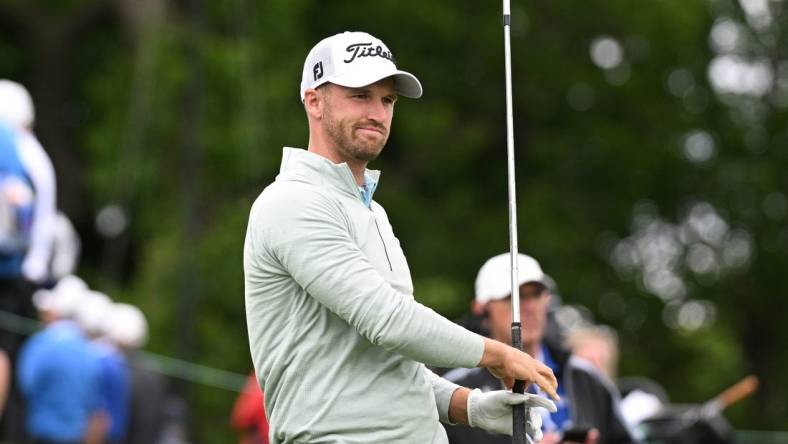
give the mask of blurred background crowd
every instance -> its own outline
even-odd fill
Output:
[[[244,382],[251,367],[244,316],[241,253],[249,207],[259,191],[276,176],[282,145],[306,145],[305,119],[297,91],[304,56],[316,40],[344,30],[365,30],[388,42],[400,65],[420,76],[426,92],[422,100],[399,102],[388,146],[372,167],[384,171],[375,198],[385,205],[410,263],[417,300],[482,332],[489,321],[476,301],[475,279],[484,261],[507,249],[503,53],[499,2],[433,0],[413,3],[287,0],[0,0],[0,77],[7,92],[29,92],[30,100],[0,99],[0,140],[2,253],[0,397],[5,397],[3,433],[23,433],[32,419],[23,407],[44,394],[27,383],[58,368],[96,368],[97,377],[64,387],[85,392],[84,427],[112,440],[113,405],[126,405],[128,440],[133,430],[135,390],[160,384],[133,384],[139,368],[160,382],[162,400],[148,405],[174,439],[207,443],[234,442],[239,434],[230,425],[260,424],[259,413],[239,407],[235,401],[263,398]],[[788,310],[782,309],[788,288],[784,270],[788,269],[788,63],[785,2],[781,0],[664,0],[635,5],[629,0],[601,0],[589,5],[566,1],[512,1],[512,35],[520,244],[560,286],[553,286],[545,337],[598,363],[625,394],[641,392],[655,396],[664,413],[704,406],[751,373],[759,378],[759,390],[718,414],[743,443],[785,442],[788,411]],[[47,350],[62,340],[96,358],[77,360]]]
[[[106,294],[90,289],[82,279],[74,275],[80,252],[80,239],[68,218],[56,210],[56,180],[51,162],[32,130],[35,119],[35,108],[29,92],[20,83],[0,78],[0,438],[3,442],[48,444],[83,443],[186,443],[183,417],[173,405],[178,399],[170,395],[162,372],[132,353],[147,342],[148,327],[145,315],[134,305],[112,301]]]

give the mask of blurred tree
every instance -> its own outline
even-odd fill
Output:
[[[86,210],[80,207],[84,188],[81,180],[84,164],[73,148],[76,131],[80,124],[80,110],[76,108],[72,93],[74,71],[73,56],[81,42],[79,36],[95,27],[111,14],[111,2],[107,0],[98,0],[78,2],[65,0],[50,2],[28,2],[13,0],[2,0],[0,4],[0,21],[5,29],[13,32],[16,44],[25,51],[27,83],[36,104],[37,112],[35,126],[40,139],[47,149],[55,165],[77,174],[63,176],[60,180],[61,186],[58,191],[59,204],[71,214]]]

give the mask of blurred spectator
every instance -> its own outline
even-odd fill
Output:
[[[30,300],[35,286],[46,281],[53,231],[55,208],[55,175],[51,161],[32,132],[34,120],[34,109],[31,97],[23,85],[7,80],[0,80],[0,180],[0,310],[22,317],[35,318],[35,310]],[[23,439],[22,418],[24,414],[21,397],[12,375],[17,353],[26,335],[0,327],[0,370],[0,411],[2,415],[2,437],[16,441]]]
[[[612,383],[617,382],[617,373],[619,349],[617,335],[615,331],[605,326],[578,327],[567,335],[566,344],[573,354],[589,361],[603,375]],[[644,438],[638,426],[642,421],[662,411],[663,407],[667,401],[667,397],[663,389],[656,383],[646,378],[627,378],[624,382],[624,387],[619,383],[619,388],[627,394],[620,402],[622,415],[628,427],[633,431],[637,438]]]
[[[566,333],[564,327],[557,319],[558,313],[562,306],[563,301],[556,282],[549,275],[544,274],[544,282],[550,294],[550,301],[548,309],[547,320],[543,341],[556,347],[562,348]]]
[[[571,350],[574,355],[585,359],[594,365],[601,373],[612,381],[616,379],[618,363],[618,337],[614,330],[605,326],[593,326],[591,327],[583,327],[572,330],[568,335],[566,339],[566,346]]]
[[[148,336],[148,326],[146,318],[139,308],[126,303],[105,304],[96,298],[92,308],[86,307],[86,316],[83,322],[88,330],[96,329],[104,336],[103,341],[110,341],[122,357],[126,367],[127,380],[125,409],[121,410],[117,404],[113,409],[113,419],[122,413],[121,420],[114,419],[114,423],[122,432],[122,436],[114,435],[110,441],[128,444],[188,444],[187,426],[189,418],[189,407],[180,397],[169,394],[166,380],[156,365],[137,352],[146,344]],[[119,386],[115,385],[116,395]],[[119,398],[112,403],[120,402]]]
[[[163,439],[164,431],[168,416],[167,408],[170,402],[166,379],[158,372],[152,370],[143,364],[140,358],[132,356],[130,365],[131,379],[131,397],[128,433],[125,444],[137,444],[160,443]]]
[[[130,390],[128,428],[124,444],[139,444],[158,443],[162,442],[167,413],[168,397],[166,380],[160,373],[152,370],[135,352],[141,349],[147,341],[148,333],[147,321],[143,313],[136,307],[125,304],[119,304],[114,311],[108,334],[124,353],[129,363]]]
[[[11,364],[9,355],[14,347],[14,342],[16,342],[16,335],[3,329],[0,338],[0,418],[3,412],[10,387],[11,369]],[[0,152],[4,157],[9,153],[14,153],[16,148],[13,133],[6,127],[4,123],[0,122]],[[7,303],[16,301],[6,301],[5,290],[0,298],[0,310],[9,311],[14,311],[15,307],[9,307]],[[0,287],[7,287],[3,283]]]
[[[613,443],[628,443],[633,441],[619,414],[615,389],[605,382],[595,370],[585,361],[572,356],[565,350],[543,341],[551,295],[546,285],[542,269],[533,258],[520,254],[519,259],[519,284],[523,347],[525,351],[551,367],[558,379],[558,392],[562,400],[556,403],[558,411],[554,413],[543,412],[543,443],[563,442],[563,437],[569,438],[568,434],[578,434],[582,437],[572,439],[580,442],[606,444]],[[492,338],[507,343],[511,343],[510,264],[509,254],[502,254],[487,261],[480,270],[476,280],[476,302],[484,308],[484,316]],[[483,368],[455,369],[443,376],[459,384],[485,391],[501,389],[501,382]],[[478,443],[509,443],[512,438],[462,426],[447,426],[447,432],[451,444]],[[540,393],[535,387],[530,386],[528,392]]]
[[[174,396],[168,396],[164,406],[165,414],[165,423],[163,427],[161,440],[156,444],[190,444],[188,429],[190,421],[190,409],[188,405],[181,397]]]
[[[11,368],[11,362],[6,351],[0,348],[0,417],[2,416],[8,394],[10,388]]]
[[[23,86],[9,80],[0,80],[0,120],[14,131],[18,157],[32,192],[32,219],[25,235],[27,248],[13,255],[13,261],[9,257],[5,262],[3,270],[5,276],[24,276],[27,280],[38,283],[44,282],[48,276],[48,264],[50,260],[56,213],[56,190],[55,173],[50,159],[32,131],[34,120],[34,109],[31,97]]]
[[[110,298],[101,292],[93,291],[88,291],[81,302],[76,312],[76,319],[86,333],[90,337],[100,365],[100,406],[108,422],[106,442],[110,444],[120,443],[125,439],[127,432],[129,412],[130,380],[127,358],[122,351],[114,333],[118,329],[126,328],[127,318],[123,315],[127,309],[128,304],[113,304]]]
[[[106,325],[113,306],[112,300],[105,294],[97,291],[87,290],[87,292],[78,305],[74,314],[75,319],[88,337],[92,340],[102,339],[106,334]]]
[[[53,290],[39,290],[33,298],[46,326],[27,341],[20,352],[18,367],[18,377],[20,388],[27,402],[27,417],[25,423],[30,436],[36,444],[101,443],[107,427],[100,409],[100,367],[93,348],[72,317],[87,291],[87,286],[78,278],[70,276],[61,280]]]
[[[81,247],[81,242],[79,236],[69,218],[61,212],[58,212],[55,219],[53,243],[52,248],[52,256],[49,265],[49,275],[51,280],[56,281],[67,275],[74,273],[78,264]]]
[[[269,444],[268,436],[269,428],[264,407],[264,395],[258,384],[255,374],[253,373],[248,376],[245,386],[235,402],[231,417],[231,424],[241,435],[240,444]]]
[[[147,334],[147,325],[143,316],[139,309],[129,304],[121,303],[115,303],[110,306],[109,312],[104,319],[103,330],[106,336],[100,343],[105,353],[103,357],[106,367],[105,382],[105,396],[107,400],[107,406],[111,419],[111,426],[108,440],[111,444],[125,442],[127,436],[131,402],[131,377],[126,355],[126,350],[139,347],[144,341]]]

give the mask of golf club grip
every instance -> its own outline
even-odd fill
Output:
[[[526,436],[526,420],[528,412],[524,404],[513,405],[513,443],[518,444],[528,444]],[[520,380],[516,380],[513,389],[513,393],[524,393],[525,385],[524,381]]]
[[[528,444],[526,436],[526,420],[528,412],[523,404],[513,405],[513,429],[512,442],[515,444]],[[520,322],[512,322],[511,330],[512,338],[512,346],[522,351],[521,326]],[[525,385],[524,380],[515,380],[512,392],[521,394],[525,392]]]

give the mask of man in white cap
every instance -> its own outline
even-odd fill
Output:
[[[605,444],[633,442],[620,414],[615,389],[602,378],[589,362],[576,358],[566,351],[543,341],[551,295],[548,289],[546,278],[537,260],[521,253],[518,257],[518,276],[523,348],[528,353],[548,365],[558,378],[558,393],[561,398],[557,403],[557,410],[550,413],[542,410],[544,435],[543,444],[563,442],[580,442],[586,444]],[[475,284],[475,303],[483,309],[486,325],[492,338],[505,342],[511,342],[511,311],[510,254],[506,253],[490,258],[480,269]],[[478,369],[454,369],[443,376],[459,384],[480,389],[484,392],[501,389],[500,382]],[[488,433],[459,426],[448,429],[451,444],[504,444],[511,441],[508,437]],[[529,386],[528,391],[540,393],[539,387]]]
[[[555,398],[556,380],[550,369],[526,354],[498,341],[487,339],[461,328],[415,301],[408,264],[383,208],[371,199],[381,174],[365,167],[381,153],[387,140],[398,96],[420,98],[423,89],[416,77],[397,68],[393,54],[383,42],[365,32],[347,32],[323,39],[308,53],[303,70],[300,92],[309,125],[308,150],[284,148],[281,171],[275,182],[267,187],[252,206],[244,248],[245,298],[251,352],[258,380],[265,393],[271,443],[345,442],[362,443],[447,443],[446,433],[440,422],[462,423],[502,433],[512,434],[512,403],[555,408],[547,398],[515,394],[502,390],[485,394],[455,385],[427,370],[424,364],[445,367],[485,367],[510,388],[515,378],[533,382]],[[526,426],[538,441],[538,414]]]

